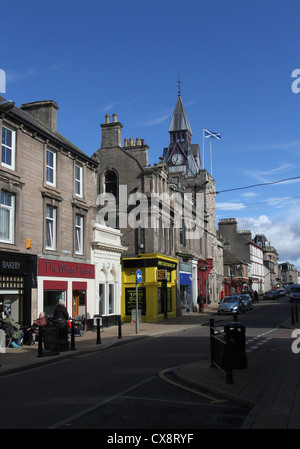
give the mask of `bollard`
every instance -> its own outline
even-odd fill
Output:
[[[295,324],[294,315],[294,310],[292,306],[291,308],[291,324],[295,325],[293,324]]]
[[[122,335],[121,324],[122,326],[121,320],[121,316],[118,316],[118,339],[122,339]]]
[[[97,339],[96,344],[101,344],[101,340],[100,327],[100,318],[97,318]]]
[[[210,347],[211,363],[210,367],[214,367],[214,362],[213,364],[214,356],[214,339],[212,338],[214,335],[214,319],[209,319],[210,323]]]
[[[226,363],[225,363],[226,383],[229,384],[234,384],[233,378],[232,365],[232,360],[231,343],[230,326],[224,326],[225,336],[225,343],[226,341],[225,347]]]
[[[38,352],[37,357],[43,357],[43,327],[41,326],[39,326],[38,343]]]
[[[298,318],[298,309],[296,304],[295,307],[295,321],[298,322],[299,321]]]
[[[70,350],[76,350],[75,345],[75,327],[74,320],[72,320],[71,323],[71,343]]]

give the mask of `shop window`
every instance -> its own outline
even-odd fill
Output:
[[[171,290],[171,288],[159,287],[158,290],[158,314],[160,314],[173,311],[172,310]]]
[[[4,312],[3,313],[7,315],[11,315],[16,322],[20,322],[23,312],[23,305],[24,283],[25,281],[24,276],[14,275],[0,275],[0,313]]]
[[[14,243],[14,232],[15,210],[15,196],[9,192],[1,191],[0,214],[0,241],[7,243]]]
[[[104,284],[99,284],[99,314],[102,315],[106,315],[105,308],[105,295],[106,285]]]
[[[44,293],[44,311],[47,317],[48,316],[52,316],[54,312],[56,306],[61,299],[65,301],[66,304],[66,291],[50,290],[45,290]]]
[[[99,311],[100,315],[104,316],[109,315],[113,315],[115,312],[115,284],[111,283],[107,284],[102,283],[100,284],[99,285]]]
[[[109,296],[108,300],[109,314],[114,314],[115,310],[115,288],[114,284],[109,284]]]

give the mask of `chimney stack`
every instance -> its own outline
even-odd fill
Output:
[[[59,108],[56,103],[52,100],[46,100],[44,101],[40,101],[29,103],[23,104],[20,109],[21,109],[29,114],[33,117],[38,120],[53,132],[57,132],[57,111]]]

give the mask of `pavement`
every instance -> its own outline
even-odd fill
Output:
[[[249,412],[241,428],[246,429],[300,429],[300,384],[299,380],[300,368],[300,323],[292,324],[290,318],[266,333],[249,337],[246,329],[246,342],[247,368],[233,369],[233,384],[227,384],[225,375],[215,367],[211,367],[210,360],[202,360],[192,363],[179,366],[172,369],[173,374],[182,382],[206,392],[240,404],[248,408]],[[216,318],[216,305],[206,307],[203,313],[192,313],[155,323],[140,323],[137,334],[135,323],[122,323],[120,336],[118,326],[105,327],[101,332],[101,342],[97,344],[97,335],[95,331],[85,332],[83,336],[75,336],[75,348],[76,354],[104,350],[116,345],[128,344],[139,339],[177,332],[184,332],[204,326],[208,326],[210,318]],[[14,348],[7,348],[4,353],[0,353],[0,375],[7,375],[58,361],[63,358],[73,356],[74,350],[62,352],[58,355],[49,355],[49,351],[43,351],[43,357],[39,356],[38,343],[33,346],[24,346],[20,349]],[[209,338],[209,327],[207,327],[207,335]]]

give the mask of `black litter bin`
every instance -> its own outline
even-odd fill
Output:
[[[241,323],[235,321],[231,323],[226,323],[224,326],[224,332],[228,350],[225,356],[227,362],[231,363],[231,368],[236,369],[242,369],[247,367],[247,357],[245,349],[245,333],[246,327]]]

